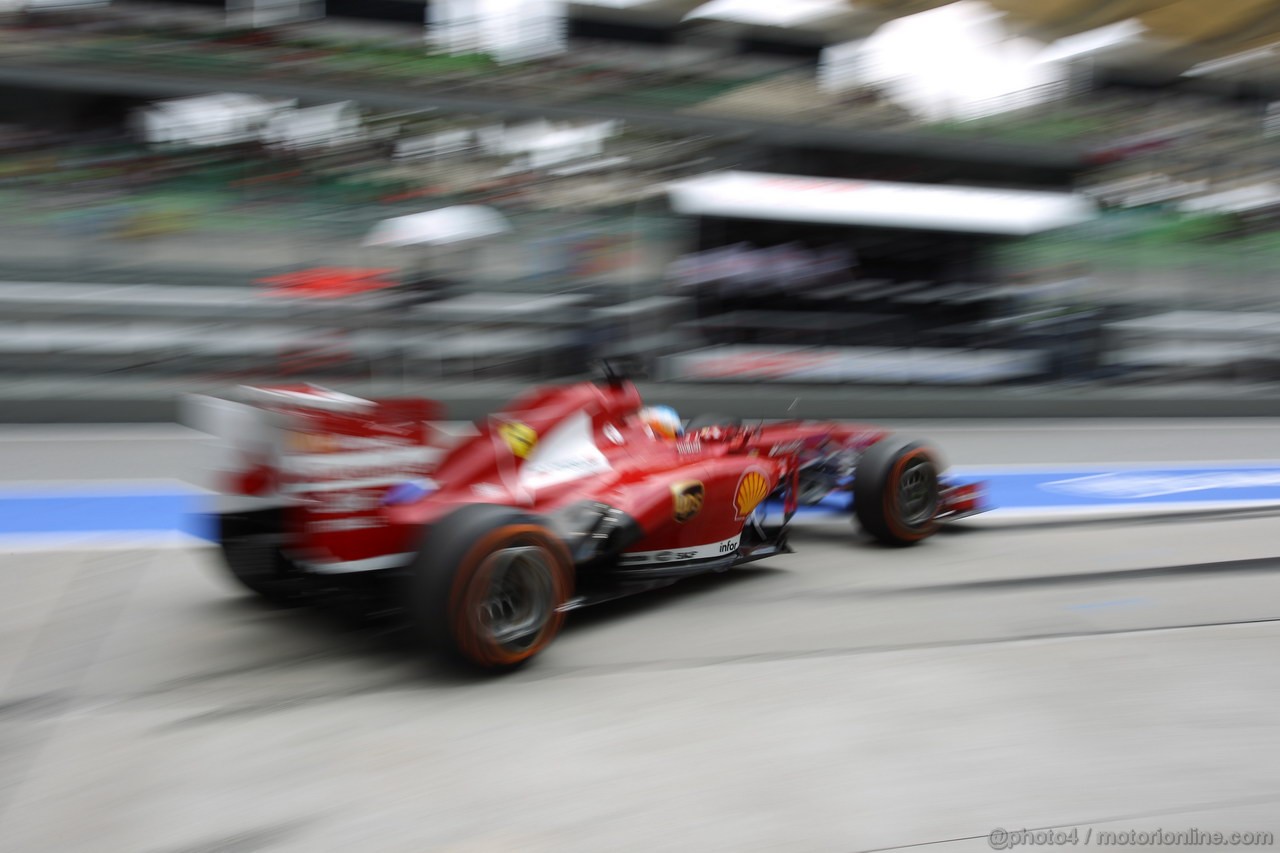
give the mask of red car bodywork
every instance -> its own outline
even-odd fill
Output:
[[[741,537],[765,499],[781,500],[786,518],[801,503],[847,491],[857,457],[889,433],[874,427],[823,422],[794,422],[704,428],[675,439],[656,436],[636,415],[644,403],[632,383],[617,381],[535,389],[479,425],[479,432],[445,451],[443,438],[426,424],[439,417],[438,406],[424,401],[361,401],[313,388],[268,389],[264,410],[284,437],[252,465],[242,463],[231,491],[277,499],[284,508],[283,547],[293,561],[316,573],[329,574],[403,567],[411,562],[426,529],[466,503],[506,504],[542,516],[566,540],[579,565],[603,556],[596,522],[606,512],[626,522],[627,532],[611,540],[610,568],[616,572],[656,576],[722,567],[752,557]],[[968,514],[980,510],[980,488],[942,483],[938,519]],[[757,548],[754,558],[782,550]],[[416,482],[408,492],[396,485]]]

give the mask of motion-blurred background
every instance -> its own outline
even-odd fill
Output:
[[[641,377],[681,382],[798,382],[918,390],[1011,386],[1030,399],[1065,388],[1255,398],[1280,381],[1280,296],[1273,287],[1280,250],[1280,4],[1266,0],[793,0],[785,3],[750,0],[216,0],[162,3],[7,0],[0,34],[0,391],[14,416],[31,399],[92,401],[84,420],[135,419],[109,401],[147,403],[144,419],[161,420],[179,394],[247,382],[315,380],[367,393],[584,375],[601,356],[623,360]]]
[[[0,0],[0,848],[27,853],[329,851],[969,851],[1103,840],[1101,830],[1160,832],[1127,845],[1189,850],[1273,849],[1280,826],[1280,622],[1280,288],[1280,0],[206,0],[202,2]],[[271,609],[233,584],[206,520],[218,442],[179,421],[187,394],[219,395],[243,384],[314,382],[355,396],[436,398],[447,408],[430,433],[445,446],[530,383],[590,375],[603,357],[634,372],[647,402],[698,415],[869,420],[936,446],[955,477],[985,483],[990,510],[913,549],[876,548],[841,515],[798,515],[787,556],[572,614],[563,637],[531,666],[504,679],[466,680],[429,665],[394,613],[338,607]],[[336,454],[335,477],[405,460],[377,450]]]

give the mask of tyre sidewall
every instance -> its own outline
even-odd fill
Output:
[[[566,615],[557,608],[572,596],[572,564],[566,548],[537,517],[508,507],[478,504],[462,508],[436,523],[424,536],[423,546],[413,566],[412,589],[412,614],[422,640],[455,661],[492,670],[510,669],[523,663],[544,649],[562,628]],[[516,545],[530,545],[546,550],[552,570],[553,611],[528,648],[517,651],[498,646],[479,628],[477,612],[490,586],[492,567],[486,560],[495,550]]]
[[[914,544],[932,535],[938,528],[936,517],[938,493],[938,478],[941,468],[937,455],[924,443],[890,437],[872,446],[859,461],[855,474],[855,513],[862,527],[882,542],[897,546]],[[930,485],[935,503],[933,515],[921,522],[909,523],[903,516],[898,486],[901,477],[913,464],[927,462],[932,480]]]

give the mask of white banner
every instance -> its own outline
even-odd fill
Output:
[[[1004,235],[1026,235],[1089,221],[1094,215],[1093,205],[1084,196],[1069,193],[875,181],[862,181],[737,171],[725,171],[673,181],[666,185],[675,212],[688,215],[755,219],[765,221],[793,221],[854,226],[918,229]]]
[[[1014,350],[973,350],[930,348],[727,346],[711,347],[665,358],[665,378],[677,380],[754,381],[860,382],[895,384],[984,384],[1038,375],[1048,369],[1048,354],[1038,351]]]

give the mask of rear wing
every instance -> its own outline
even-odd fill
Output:
[[[429,476],[450,440],[434,426],[443,416],[443,406],[433,401],[413,398],[365,399],[310,385],[241,387],[227,397],[191,396],[183,401],[182,423],[216,438],[207,465],[215,492],[252,499],[245,506],[294,503],[300,497],[314,497],[313,492],[381,491],[403,482]]]

